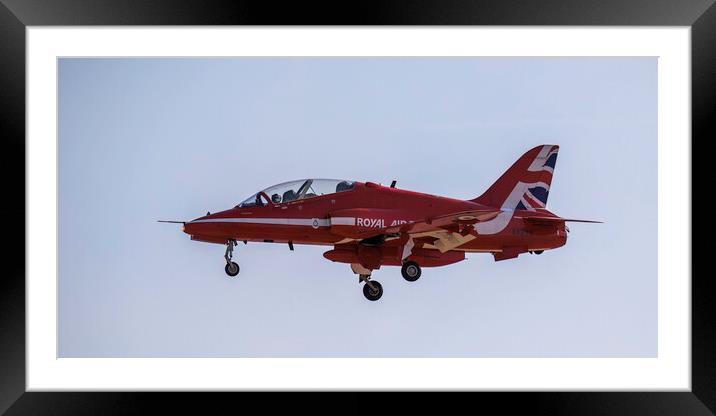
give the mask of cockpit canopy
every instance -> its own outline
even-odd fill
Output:
[[[275,204],[310,198],[318,196],[347,191],[354,188],[354,181],[335,179],[302,179],[283,183],[269,187],[253,195],[238,205],[238,207],[243,207],[260,206],[264,205],[260,194],[265,193],[271,200]]]

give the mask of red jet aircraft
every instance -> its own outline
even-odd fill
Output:
[[[364,285],[363,292],[367,300],[376,301],[383,295],[382,285],[371,278],[372,272],[383,266],[401,266],[402,277],[411,282],[421,277],[421,268],[450,265],[465,259],[465,252],[489,252],[498,261],[515,258],[522,253],[540,254],[544,251],[561,247],[566,243],[568,230],[564,222],[599,222],[561,218],[545,209],[559,147],[555,145],[540,145],[526,152],[483,194],[471,200],[460,200],[394,188],[395,180],[389,188],[372,182],[325,179],[305,179],[279,184],[260,191],[233,208],[188,221],[161,221],[184,223],[183,230],[192,240],[226,245],[226,274],[236,276],[239,272],[239,265],[231,260],[236,241],[278,243],[287,244],[292,251],[295,243],[332,246],[324,255],[329,260],[348,264]]]

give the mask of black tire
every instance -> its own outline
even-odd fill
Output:
[[[534,254],[540,255],[541,254],[545,251],[543,250],[534,250],[534,252],[533,250]]]
[[[240,270],[240,268],[238,264],[232,261],[229,265],[228,262],[225,267],[225,271],[228,276],[234,277],[239,274]]]
[[[412,261],[408,261],[402,265],[401,269],[401,273],[403,277],[406,281],[413,282],[419,279],[421,275],[421,268],[416,262]]]
[[[363,287],[363,293],[366,298],[371,301],[377,301],[382,297],[383,291],[382,285],[379,282],[370,280],[370,283],[376,288],[375,292],[366,282]]]

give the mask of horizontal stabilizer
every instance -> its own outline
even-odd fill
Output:
[[[576,219],[570,219],[558,217],[550,217],[531,216],[527,217],[521,217],[525,222],[536,223],[549,223],[570,222],[593,223],[604,223],[601,221],[590,220]]]
[[[164,220],[158,220],[158,222],[165,223],[170,223],[185,224],[186,222],[187,221],[182,221]]]
[[[603,221],[590,220],[576,219],[562,219],[563,221],[568,222],[572,222],[591,223],[603,223]]]

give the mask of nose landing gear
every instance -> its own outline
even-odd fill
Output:
[[[236,241],[232,239],[227,241],[226,246],[227,246],[224,258],[225,258],[226,262],[225,271],[228,276],[233,277],[237,276],[239,274],[240,268],[237,263],[232,261],[233,252],[233,248],[237,245]]]

